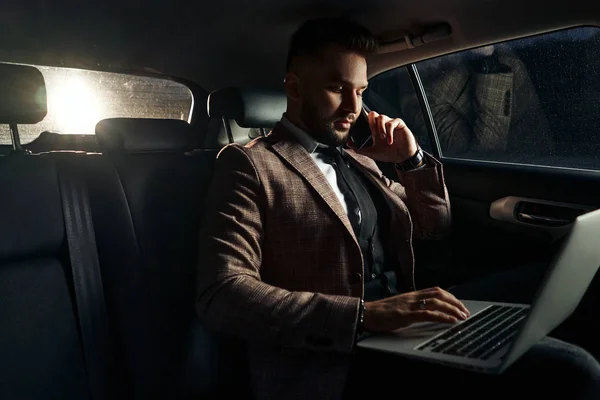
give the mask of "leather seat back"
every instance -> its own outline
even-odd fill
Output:
[[[203,154],[193,150],[192,132],[188,123],[176,120],[114,118],[97,123],[96,134],[103,158],[112,165],[118,184],[111,178],[106,179],[112,194],[125,200],[129,215],[115,215],[115,208],[96,204],[95,209],[104,208],[98,218],[106,221],[98,226],[98,243],[102,266],[108,276],[107,289],[113,299],[117,330],[123,347],[125,364],[132,383],[134,399],[153,399],[178,397],[188,390],[183,381],[188,363],[190,334],[197,319],[194,310],[196,268],[198,264],[198,237],[202,205],[210,178],[208,166]],[[125,246],[113,244],[115,237],[121,236],[128,232]],[[207,375],[211,371],[199,371]],[[196,354],[203,358],[207,354]],[[99,197],[102,189],[97,189]]]
[[[0,286],[0,323],[2,327],[0,337],[0,399],[85,399],[90,397],[78,326],[64,225],[61,199],[56,168],[52,160],[18,153],[0,157]],[[11,101],[0,102],[0,124],[35,124],[45,117],[46,111],[44,80],[39,71],[31,67],[0,64],[0,94]]]

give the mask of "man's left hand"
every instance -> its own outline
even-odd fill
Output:
[[[401,163],[409,159],[416,153],[418,148],[415,137],[402,119],[398,118],[393,119],[385,115],[379,114],[372,110],[368,115],[368,120],[372,135],[374,145],[357,151],[358,153],[369,157],[377,161],[396,163]],[[354,148],[351,142],[349,147]]]

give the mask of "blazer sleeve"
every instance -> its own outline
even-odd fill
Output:
[[[200,234],[200,248],[197,281],[196,312],[210,328],[251,341],[267,341],[272,344],[328,351],[350,352],[354,347],[360,298],[305,292],[293,292],[267,284],[261,280],[262,244],[266,205],[266,198],[260,178],[246,148],[231,144],[223,149],[216,160],[215,171],[205,210],[205,215]]]
[[[442,164],[431,155],[425,152],[427,167],[411,171],[401,171],[397,169],[398,183],[382,175],[390,189],[402,199],[408,208],[413,224],[413,238],[422,240],[433,239],[438,239],[446,235],[451,227],[451,213],[449,197],[445,183]]]

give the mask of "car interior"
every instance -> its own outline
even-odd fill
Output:
[[[203,326],[194,309],[197,268],[206,268],[198,251],[198,234],[202,224],[203,201],[210,187],[213,164],[222,148],[231,143],[246,144],[269,133],[287,107],[283,84],[288,38],[301,22],[311,18],[341,16],[363,23],[379,38],[380,48],[368,61],[370,86],[364,100],[371,109],[396,117],[409,118],[397,97],[405,94],[413,100],[423,127],[414,130],[424,148],[442,161],[451,203],[454,227],[448,238],[416,244],[417,286],[451,285],[500,270],[551,260],[575,217],[600,206],[600,163],[596,152],[600,140],[600,58],[599,3],[578,0],[553,4],[541,1],[489,0],[397,2],[388,0],[319,2],[310,0],[244,2],[237,0],[216,2],[169,2],[123,4],[121,9],[108,10],[102,2],[90,2],[81,8],[54,9],[47,1],[15,5],[11,12],[2,12],[3,34],[0,40],[0,230],[0,397],[6,399],[210,399],[233,395],[252,398],[243,356],[244,343]],[[428,82],[434,62],[486,46],[509,43],[527,69],[552,130],[554,151],[535,156],[527,151],[537,144],[519,143],[503,153],[465,153],[456,156],[447,149]],[[59,110],[55,88],[67,84],[68,74],[52,81],[50,71],[77,71],[94,86],[94,102],[72,101]],[[103,94],[111,92],[126,100],[112,104]],[[88,125],[60,125],[60,121],[84,119]],[[394,170],[381,163],[382,170],[393,178]],[[111,73],[125,77],[123,83],[113,79]],[[89,104],[102,106],[104,111],[90,110]],[[100,73],[94,81],[84,72]]]

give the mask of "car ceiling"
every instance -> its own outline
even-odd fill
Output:
[[[207,91],[231,85],[280,88],[284,75],[285,58],[289,36],[303,20],[323,16],[345,16],[358,20],[379,35],[394,32],[416,35],[433,24],[444,22],[450,25],[451,34],[447,37],[422,46],[392,53],[378,54],[369,61],[369,71],[371,75],[404,63],[479,45],[580,24],[598,25],[600,18],[600,2],[577,0],[552,4],[546,0],[419,0],[415,1],[365,0],[276,0],[154,1],[120,1],[113,7],[106,1],[88,0],[84,8],[67,5],[57,8],[56,2],[38,0],[27,5],[15,4],[10,12],[1,12],[0,60],[5,61],[101,70],[164,74],[195,82]]]

